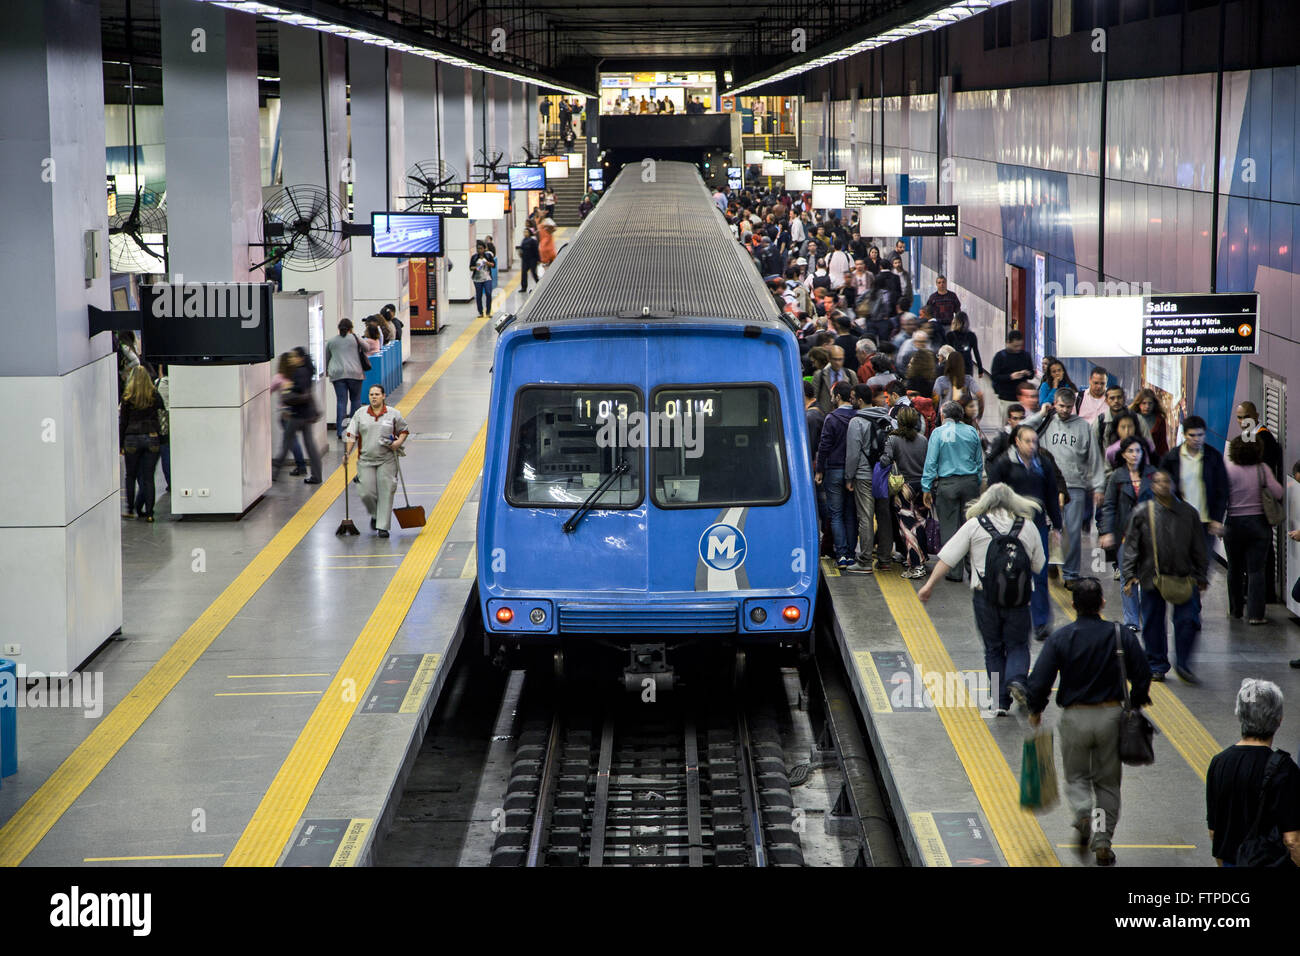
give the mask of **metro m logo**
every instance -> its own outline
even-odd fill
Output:
[[[700,557],[708,567],[718,571],[731,571],[743,564],[748,545],[740,529],[728,524],[718,523],[707,528],[701,537],[699,547]]]

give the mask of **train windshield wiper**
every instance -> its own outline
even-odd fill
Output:
[[[594,504],[615,480],[630,470],[629,462],[623,458],[610,474],[592,493],[563,525],[562,529],[564,533],[573,533],[581,519],[591,510]]]

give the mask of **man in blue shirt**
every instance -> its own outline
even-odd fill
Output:
[[[964,422],[964,411],[957,402],[945,402],[941,409],[942,424],[929,436],[925,464],[922,477],[925,507],[935,509],[939,520],[941,540],[946,543],[964,523],[966,507],[979,496],[983,463],[983,451],[978,430]],[[963,580],[963,564],[949,570],[947,580],[959,583]]]

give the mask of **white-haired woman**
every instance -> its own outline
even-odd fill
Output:
[[[1018,494],[1006,483],[994,483],[966,509],[967,520],[942,548],[930,577],[917,594],[923,602],[929,599],[937,581],[951,569],[961,567],[963,559],[969,554],[972,568],[971,583],[975,621],[985,647],[986,672],[999,693],[995,716],[1007,716],[1013,698],[1024,706],[1030,660],[1029,645],[1031,622],[1028,590],[1021,606],[1005,606],[995,602],[985,590],[985,572],[989,549],[995,538],[1009,535],[1017,540],[1026,553],[1031,571],[1036,574],[1045,566],[1046,556],[1034,518],[1041,507],[1038,502]]]
[[[1243,844],[1255,836],[1268,836],[1275,830],[1280,840],[1271,846],[1276,863],[1285,864],[1288,855],[1292,864],[1300,867],[1300,769],[1285,751],[1273,751],[1272,741],[1283,719],[1283,694],[1275,683],[1246,677],[1237,692],[1235,712],[1241,724],[1241,740],[1212,758],[1206,777],[1207,816],[1213,855],[1220,866],[1269,865],[1265,860],[1238,857]]]

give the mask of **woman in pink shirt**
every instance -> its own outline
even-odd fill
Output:
[[[1224,528],[1224,541],[1227,558],[1227,587],[1230,618],[1241,619],[1244,610],[1250,624],[1264,624],[1266,592],[1265,573],[1267,553],[1272,541],[1272,529],[1264,517],[1261,496],[1262,486],[1277,499],[1284,499],[1283,489],[1263,462],[1261,445],[1252,434],[1250,442],[1239,436],[1229,443],[1225,463],[1229,486],[1229,500]]]

